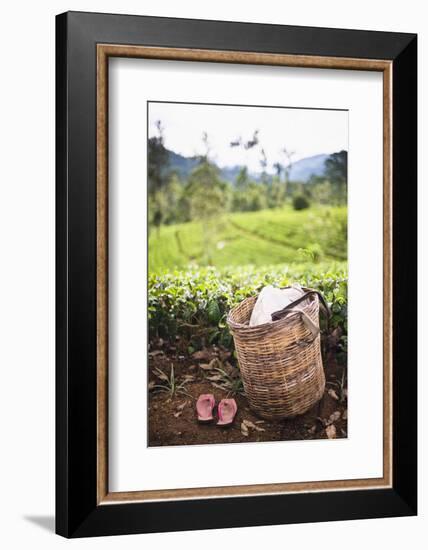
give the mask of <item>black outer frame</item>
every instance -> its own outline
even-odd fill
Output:
[[[416,296],[410,302],[402,289],[417,286],[417,35],[408,34],[133,16],[70,12],[56,16],[56,388],[56,533],[66,537],[76,537],[325,521],[415,515],[417,511],[417,400]],[[393,488],[172,501],[97,505],[96,338],[96,43],[156,46],[375,59],[393,61],[393,448]]]

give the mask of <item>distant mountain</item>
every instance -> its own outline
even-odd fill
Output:
[[[320,154],[313,156],[304,158],[300,160],[293,163],[290,171],[289,177],[291,181],[301,181],[306,182],[313,176],[322,176],[325,172],[325,162],[329,155],[325,154]]]
[[[330,156],[326,154],[320,154],[313,156],[304,158],[292,164],[289,176],[291,181],[298,181],[307,182],[313,176],[323,176],[325,169],[325,160]],[[180,179],[186,180],[199,161],[199,157],[195,156],[191,157],[186,157],[168,149],[169,161],[168,170],[176,172]],[[237,176],[242,166],[232,166],[230,167],[219,167],[220,172],[223,179],[233,184],[236,180]],[[261,173],[251,173],[250,177],[259,182],[261,178]]]
[[[168,166],[168,170],[176,172],[178,176],[182,179],[187,179],[189,175],[198,163],[199,160],[197,156],[191,157],[185,157],[173,151],[167,149],[169,162]]]

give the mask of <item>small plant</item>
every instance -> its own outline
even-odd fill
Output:
[[[338,399],[339,403],[344,403],[347,399],[346,378],[345,379],[346,373],[346,369],[343,369],[342,376],[340,381],[332,381],[327,383],[327,384],[332,386],[336,389],[333,390]]]
[[[303,195],[295,195],[293,198],[293,202],[292,202],[294,210],[303,210],[309,208],[310,204],[307,198]]]
[[[240,394],[245,396],[241,377],[240,376],[239,369],[233,367],[228,363],[224,366],[219,366],[212,369],[214,371],[218,374],[212,374],[206,377],[212,384],[214,386],[225,391],[230,395],[235,395]]]
[[[300,248],[296,251],[302,256],[303,259],[307,261],[309,260],[314,262],[318,262],[322,259],[323,255],[323,251],[321,247],[318,243],[309,244],[306,248]]]
[[[171,370],[169,376],[159,368],[157,367],[152,371],[159,380],[161,380],[161,383],[153,385],[152,389],[169,394],[169,398],[172,399],[175,395],[179,394],[190,395],[186,392],[184,387],[187,381],[183,381],[179,383],[175,377],[174,368],[173,364],[171,362]]]

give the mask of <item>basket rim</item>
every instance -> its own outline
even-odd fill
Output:
[[[234,306],[229,312],[227,316],[226,320],[228,324],[231,329],[244,329],[247,331],[254,331],[266,329],[275,327],[276,328],[280,328],[284,324],[288,324],[290,317],[285,317],[281,319],[257,325],[251,327],[247,324],[238,323],[230,318],[233,311],[247,301],[257,299],[260,293],[260,292],[256,295],[250,296],[246,298]],[[315,289],[301,286],[301,288],[306,291],[310,291]],[[289,286],[285,287],[275,287],[280,289],[290,288]]]

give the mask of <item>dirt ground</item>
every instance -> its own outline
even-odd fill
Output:
[[[239,385],[237,377],[236,360],[225,350],[215,346],[190,354],[186,351],[180,350],[180,342],[173,346],[166,344],[161,340],[151,343],[149,354],[149,428],[148,446],[159,446],[230,443],[341,438],[347,438],[347,405],[346,368],[337,364],[334,352],[329,351],[325,365],[326,389],[322,400],[306,413],[296,418],[277,421],[260,420],[250,409],[246,397],[240,393],[234,393],[221,387],[229,383],[233,384],[232,389],[236,391]],[[225,428],[216,427],[215,421],[211,424],[198,424],[195,409],[196,400],[201,393],[213,393],[217,403],[223,398],[234,397],[238,406],[238,411],[232,426]],[[231,375],[223,378],[215,368],[220,368]],[[171,380],[171,364],[173,368],[173,380]]]

